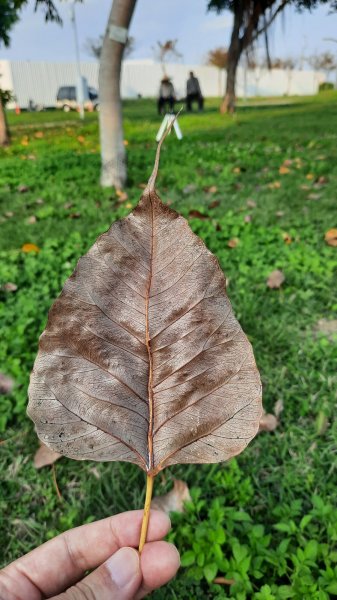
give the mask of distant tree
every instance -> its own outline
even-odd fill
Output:
[[[329,76],[332,70],[336,69],[337,65],[336,60],[333,54],[329,52],[324,52],[318,55],[314,55],[308,58],[308,62],[312,68],[316,71],[324,71],[326,75],[326,79],[329,79]]]
[[[217,67],[218,69],[218,83],[219,95],[222,95],[223,91],[221,89],[221,73],[227,68],[228,58],[228,50],[224,47],[218,47],[209,51],[206,60],[206,64]]]
[[[225,10],[230,10],[233,14],[233,24],[228,54],[226,92],[220,108],[221,112],[233,112],[235,108],[235,89],[237,68],[242,54],[260,35],[265,33],[276,18],[289,4],[293,5],[297,10],[301,11],[305,9],[311,10],[320,4],[328,4],[332,10],[337,10],[337,0],[207,0],[208,10],[215,10],[218,14]]]
[[[171,58],[182,58],[182,54],[177,50],[177,46],[178,40],[174,39],[175,40],[168,40],[164,42],[158,41],[156,46],[153,49],[154,55],[156,59],[160,62],[164,75],[167,75],[166,70],[166,65],[167,61]]]
[[[28,3],[28,0],[0,0],[0,48],[2,44],[7,48],[10,44],[10,36],[13,26],[19,21],[23,7]],[[0,88],[0,146],[8,145],[10,141],[10,137],[8,125],[6,118],[5,107],[10,98],[11,92]],[[40,7],[43,9],[46,21],[52,21],[62,23],[60,16],[52,0],[35,0],[35,11]]]
[[[102,35],[97,39],[88,39],[85,45],[87,52],[92,56],[98,60],[100,59],[101,55],[104,36]],[[129,36],[126,42],[123,54],[123,60],[131,55],[135,48],[135,37]]]

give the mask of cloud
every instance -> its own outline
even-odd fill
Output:
[[[203,29],[209,31],[222,30],[230,28],[232,25],[233,20],[232,16],[229,12],[228,14],[212,18],[211,20],[207,20],[203,25]]]

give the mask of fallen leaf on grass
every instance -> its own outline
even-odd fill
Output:
[[[33,252],[40,252],[40,248],[36,245],[33,243],[26,243],[22,246],[21,250],[26,253]]]
[[[31,215],[33,216],[28,217],[26,222],[28,223],[26,224],[35,224],[37,221],[37,219],[35,215]]]
[[[308,199],[313,200],[319,200],[321,198],[322,194],[316,193],[311,193],[308,195]]]
[[[337,228],[333,228],[329,230],[328,230],[325,235],[325,239],[326,243],[330,246],[337,247]]]
[[[27,160],[36,160],[36,155],[32,154],[30,154],[27,156]]]
[[[81,135],[77,137],[77,139],[82,145],[85,141],[85,137]]]
[[[240,240],[237,238],[233,238],[229,240],[227,244],[229,246],[227,247],[233,248],[237,247],[238,243],[239,245]]]
[[[201,220],[206,220],[210,217],[208,217],[199,211],[197,210],[191,210],[189,213],[189,218],[198,218]]]
[[[267,280],[267,286],[271,289],[279,289],[284,281],[285,281],[285,277],[284,273],[280,270],[277,269],[270,273]]]
[[[240,167],[236,167],[233,169],[233,173],[236,174],[240,174],[241,172],[241,171]]]
[[[217,192],[218,190],[217,186],[213,185],[206,187],[204,189],[205,192],[212,194]]]
[[[128,140],[124,140],[123,142],[124,146],[128,146],[129,144]]]
[[[304,185],[300,185],[300,189],[306,191],[307,191],[311,189],[312,189],[309,185],[303,184]]]
[[[35,138],[40,139],[44,137],[44,132],[42,131],[39,131],[35,132],[34,136]]]
[[[246,216],[245,214],[244,221],[246,223],[247,223],[251,222],[252,218],[252,216],[248,214]]]
[[[247,205],[247,207],[251,208],[255,208],[257,206],[255,201],[250,199],[248,199],[246,203]]]
[[[19,185],[17,189],[18,192],[21,193],[26,193],[30,188],[28,186],[24,185]]]
[[[125,191],[118,189],[116,189],[116,194],[118,198],[118,202],[123,202],[127,200],[128,199],[128,195]]]
[[[306,176],[306,179],[309,180],[313,180],[314,178],[314,174],[310,173],[309,172]]]
[[[279,169],[279,173],[280,175],[284,175],[290,173],[290,169],[286,166],[284,164],[282,165],[281,165]]]
[[[216,200],[213,201],[209,204],[209,208],[213,209],[214,208],[215,208],[220,205],[220,201]]]
[[[167,514],[171,512],[176,512],[180,513],[184,512],[184,503],[191,500],[191,498],[187,484],[181,480],[174,480],[174,486],[172,490],[166,494],[160,496],[154,497],[151,503],[151,508],[161,510]]]
[[[320,176],[317,183],[321,186],[327,184],[328,182],[328,178],[325,176]]]
[[[228,579],[224,577],[220,576],[218,577],[216,577],[213,581],[214,584],[223,585],[232,585],[236,582],[235,581],[234,579]]]
[[[75,212],[70,214],[69,213],[68,218],[73,219],[77,219],[81,217],[81,213],[79,212]]]
[[[285,213],[283,212],[285,211],[277,211],[275,214],[276,216],[280,218],[281,217],[283,217]]]
[[[42,198],[38,198],[35,202],[36,204],[40,205],[44,204],[44,200]]]
[[[314,327],[314,330],[318,333],[325,335],[331,339],[335,335],[336,337],[337,333],[337,319],[327,319],[323,318],[318,320]]]
[[[10,282],[3,284],[1,287],[2,290],[8,292],[14,292],[18,289],[17,285],[11,282]]]
[[[14,213],[10,211],[8,211],[4,213],[7,218],[10,218],[14,216]]]
[[[283,231],[282,236],[284,243],[289,244],[293,243],[292,242],[292,238],[288,233],[284,232]]]
[[[268,186],[269,189],[279,189],[281,187],[281,183],[278,181],[274,181],[276,182],[269,183]]]
[[[40,442],[40,446],[36,452],[34,456],[34,466],[37,470],[45,466],[53,465],[62,455],[60,453],[56,452],[45,445],[44,443]]]
[[[259,428],[259,432],[266,431],[270,432],[275,430],[279,424],[278,420],[276,416],[270,413],[264,413],[261,418],[260,421]]]
[[[21,140],[21,145],[26,146],[29,144],[29,140],[28,136],[23,136],[23,138]]]
[[[14,385],[14,381],[9,377],[5,375],[2,373],[0,373],[0,395],[2,395],[10,393]]]
[[[72,208],[73,204],[72,202],[67,202],[63,205],[64,209],[68,210],[68,209]]]

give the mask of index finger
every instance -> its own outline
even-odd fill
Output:
[[[4,575],[12,581],[11,591],[15,592],[15,585],[18,591],[29,585],[32,592],[34,585],[43,597],[53,595],[63,591],[83,577],[85,571],[95,568],[101,564],[121,547],[127,546],[138,547],[143,511],[139,510],[120,514],[64,532],[6,567],[3,571]],[[170,529],[170,519],[164,512],[151,510],[147,541],[157,541],[164,537]]]

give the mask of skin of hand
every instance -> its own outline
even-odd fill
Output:
[[[67,531],[56,537],[10,564],[0,571],[0,600],[41,600],[45,598],[51,598],[59,600],[139,600],[155,589],[165,584],[175,576],[180,564],[179,553],[173,545],[161,540],[170,530],[170,518],[161,511],[151,511],[147,540],[140,557],[136,549],[139,541],[143,511],[139,510],[120,514]]]

